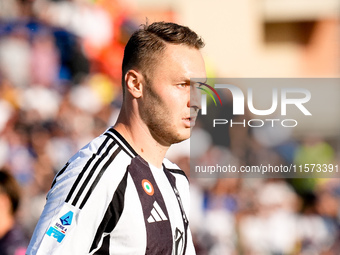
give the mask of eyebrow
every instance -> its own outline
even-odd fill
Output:
[[[199,80],[202,80],[204,78],[192,78],[191,77],[190,82],[199,83],[206,84],[207,82],[207,78],[205,78],[205,80],[203,82]]]

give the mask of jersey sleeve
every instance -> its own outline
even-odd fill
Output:
[[[122,154],[120,149],[115,143],[104,137],[99,137],[76,154],[62,170],[58,173],[48,194],[46,204],[34,232],[26,253],[27,255],[82,254],[93,254],[100,247],[102,240],[103,222],[103,218],[107,216],[107,212],[113,199],[117,199],[116,190],[123,188],[118,194],[123,194],[126,183],[127,174],[125,164],[119,163],[127,159],[122,160],[126,155]]]

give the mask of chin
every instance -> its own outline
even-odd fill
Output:
[[[173,144],[175,143],[179,143],[184,141],[190,138],[190,131],[188,134],[184,134],[177,137],[176,138],[175,140],[174,138],[175,142],[174,140]]]
[[[182,142],[188,139],[182,139],[184,140],[179,140],[175,142],[171,143],[173,144],[177,144]]]

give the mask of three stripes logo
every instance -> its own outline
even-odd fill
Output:
[[[216,90],[211,86],[207,84],[201,82],[197,82],[201,85],[197,88],[205,92],[206,94],[203,94],[202,93],[201,104],[201,111],[202,115],[206,115],[207,109],[207,100],[206,95],[207,94],[211,97],[216,107],[217,105],[216,101],[213,95],[210,91],[211,91],[215,94],[219,101],[222,107],[222,102],[220,97]],[[203,86],[207,87],[209,89],[204,88]]]
[[[149,223],[165,221],[168,220],[166,216],[162,210],[156,200],[153,204],[153,209],[151,210],[151,214],[148,218],[147,220]]]

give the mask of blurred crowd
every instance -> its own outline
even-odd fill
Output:
[[[16,219],[24,236],[29,239],[45,203],[46,196],[54,176],[75,152],[114,123],[121,104],[121,63],[124,46],[129,36],[138,26],[131,17],[128,6],[117,0],[100,0],[96,1],[78,0],[0,0],[0,169],[12,175],[19,184],[22,196]],[[340,182],[336,179],[309,179],[213,178],[205,179],[191,178],[191,226],[198,255],[244,254],[249,255],[281,254],[326,255],[340,254]],[[217,156],[238,164],[255,164],[261,159],[275,164],[304,163],[336,163],[337,151],[322,138],[309,137],[298,141],[289,136],[279,140],[267,133],[244,131],[240,134],[230,130],[230,145],[223,148],[212,144],[201,150],[201,160],[210,160]],[[168,156],[189,173],[189,156],[175,145]],[[0,245],[5,241],[6,233],[1,231],[3,220],[0,224]],[[0,195],[7,192],[0,186]]]
[[[191,204],[190,221],[197,248],[197,254],[218,255],[218,254],[271,255],[331,255],[340,254],[340,182],[338,178],[266,178],[262,177],[250,178],[222,178],[217,172],[205,178],[191,178]],[[196,157],[202,165],[226,165],[230,164],[237,167],[244,165],[256,166],[262,164],[281,165],[298,164],[328,164],[337,162],[336,153],[332,146],[323,139],[312,136],[299,141],[291,137],[278,143],[269,143],[264,146],[262,137],[251,130],[244,136],[230,137],[231,145],[223,147],[214,143],[212,138],[206,130],[196,128],[192,135],[193,140],[197,134],[203,145],[197,150],[191,146],[191,160]],[[184,169],[189,169],[189,155],[182,154],[177,160],[178,164]],[[233,145],[233,139],[245,139],[242,149],[233,147],[241,144]],[[291,152],[291,157],[287,157],[287,151]],[[192,167],[191,176],[195,173]],[[280,136],[280,132],[275,135]],[[287,147],[284,151],[282,147]]]

